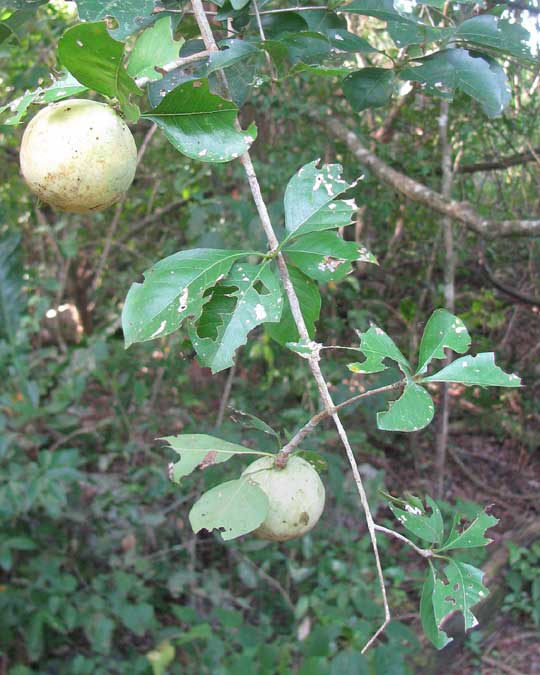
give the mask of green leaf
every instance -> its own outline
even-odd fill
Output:
[[[426,371],[429,364],[433,359],[444,359],[446,355],[444,349],[448,348],[460,354],[464,353],[469,349],[471,342],[470,336],[462,320],[444,309],[438,309],[433,312],[425,327],[421,341],[419,352],[419,362],[417,375]]]
[[[257,54],[261,54],[261,51],[253,44],[243,40],[231,39],[220,42],[221,50],[211,53],[208,62],[206,73],[209,74],[218,70],[226,68],[243,61]]]
[[[284,198],[286,232],[298,235],[323,230],[335,228],[350,224],[353,211],[356,209],[356,205],[348,201],[341,200],[334,202],[335,197],[354,186],[342,179],[342,167],[338,164],[327,164],[318,169],[317,160],[302,167],[296,175],[292,177],[287,186]]]
[[[189,475],[198,467],[203,469],[228,460],[233,456],[237,454],[270,455],[270,453],[258,451],[208,435],[198,434],[181,434],[176,436],[171,436],[160,439],[166,441],[172,449],[180,455],[180,460],[169,465],[169,477],[174,483],[179,483],[183,477]]]
[[[250,254],[250,251],[237,251],[210,249],[194,249],[179,252],[161,260],[144,273],[145,283],[135,283],[130,287],[122,312],[122,324],[126,348],[132,344],[168,335],[176,330],[189,315],[194,321],[200,317],[204,304],[210,299],[205,296],[205,291],[213,286],[227,274],[235,261]]]
[[[318,320],[321,308],[321,298],[317,284],[295,267],[290,266],[288,269],[294,289],[298,298],[301,310],[309,335],[312,338],[315,332],[315,322]],[[288,300],[285,296],[282,318],[278,324],[269,324],[265,326],[266,331],[270,337],[283,346],[288,342],[298,342],[299,336],[293,317]]]
[[[35,11],[40,4],[45,4],[46,0],[42,0],[41,2],[27,3],[29,5],[24,4],[21,9],[14,8],[16,11],[0,21],[0,44],[12,37],[16,37],[18,41],[22,36],[24,32],[23,29],[24,24],[35,16]],[[10,2],[10,7],[12,6]]]
[[[23,269],[21,264],[19,247],[20,235],[9,235],[0,240],[0,337],[15,345],[17,331],[22,313],[26,304],[23,297]]]
[[[344,93],[350,105],[355,112],[360,112],[367,109],[380,107],[386,105],[393,95],[395,78],[393,69],[368,67],[350,74],[344,79],[342,84]]]
[[[449,564],[445,567],[446,583],[440,578],[436,577],[434,583],[433,598],[433,605],[436,624],[440,627],[446,618],[455,611],[461,611],[464,618],[465,631],[479,624],[471,609],[475,604],[486,598],[489,592],[482,582],[484,574],[482,570],[465,563],[449,560]]]
[[[382,362],[387,358],[397,362],[401,369],[405,373],[410,373],[410,364],[389,336],[380,328],[373,323],[365,333],[359,333],[360,341],[360,347],[353,349],[362,353],[367,358],[362,363],[353,363],[348,366],[351,371],[357,373],[374,373],[386,370],[387,366]]]
[[[441,547],[437,549],[437,553],[447,550],[462,548],[469,548],[482,547],[488,545],[492,540],[484,536],[487,529],[491,528],[499,522],[498,519],[482,510],[469,526],[464,529],[460,532],[458,529],[458,522],[454,522],[448,537]]]
[[[247,151],[256,137],[256,128],[253,122],[245,132],[236,128],[238,109],[235,104],[211,93],[209,89],[208,81],[203,79],[187,82],[173,89],[161,102],[157,107],[142,116],[153,121],[161,127],[169,141],[178,151],[187,156],[200,161],[218,163],[231,161]]]
[[[431,42],[447,40],[455,34],[455,28],[432,27],[421,23],[413,23],[389,22],[388,27],[388,33],[398,47],[403,48],[412,45],[424,45]]]
[[[447,366],[438,372],[428,377],[422,379],[423,382],[455,382],[469,385],[511,387],[521,387],[521,379],[515,374],[508,374],[495,364],[495,355],[491,352],[479,354],[475,356],[470,355],[457,359]]]
[[[223,539],[227,541],[251,532],[259,527],[266,518],[268,511],[268,499],[266,495],[257,485],[247,478],[242,478],[223,483],[204,493],[194,505],[189,514],[189,518],[192,529],[196,533],[203,529],[211,531],[215,529],[219,530]]]
[[[413,383],[408,383],[405,388],[400,398],[390,403],[387,411],[377,413],[377,425],[379,429],[387,431],[393,431],[412,432],[417,431],[425,427],[432,421],[434,414],[434,407],[432,399],[428,392],[423,387]]]
[[[259,266],[242,263],[236,264],[225,280],[215,288],[201,315],[197,325],[190,323],[188,329],[190,338],[202,365],[212,368],[213,374],[233,365],[236,350],[247,342],[248,334],[257,326],[268,322],[272,323],[279,322],[282,312],[283,301],[280,283],[266,261]]]
[[[435,571],[431,562],[429,561],[429,566],[422,590],[420,605],[420,613],[421,621],[424,632],[428,638],[437,649],[441,649],[447,645],[451,640],[445,632],[439,629],[435,616],[433,602],[433,595],[435,584]]]
[[[161,79],[163,75],[156,69],[177,59],[180,49],[184,42],[183,38],[178,41],[174,41],[171,16],[166,16],[157,21],[154,25],[149,27],[138,37],[130,56],[127,71],[133,77],[146,77],[153,81]]]
[[[328,30],[326,33],[332,47],[341,51],[349,52],[372,53],[376,51],[369,43],[368,41],[344,29],[336,28]]]
[[[52,84],[48,87],[41,91],[39,99],[46,103],[54,102],[77,95],[86,91],[87,91],[88,87],[82,84],[70,73],[65,71],[59,79],[53,78]]]
[[[302,236],[285,246],[283,250],[291,261],[307,275],[320,282],[336,281],[342,279],[352,271],[352,261],[376,263],[376,258],[365,248],[352,241],[344,241],[336,232],[316,232]]]
[[[399,508],[394,504],[390,502],[388,505],[399,522],[410,532],[420,538],[432,544],[437,544],[442,541],[444,533],[444,526],[441,512],[436,502],[428,495],[425,500],[433,513],[428,514],[420,499],[406,500],[404,509]]]
[[[347,649],[339,652],[331,661],[330,675],[369,675],[370,671],[368,663],[363,655],[358,651],[351,649]]]
[[[464,21],[457,29],[456,38],[464,40],[473,45],[483,48],[487,47],[502,53],[510,54],[526,61],[533,61],[538,60],[531,53],[530,43],[531,37],[529,32],[519,23],[512,23],[489,14],[483,14]]]
[[[340,12],[354,13],[372,17],[389,22],[393,22],[408,23],[412,22],[416,23],[416,18],[409,14],[402,13],[395,8],[393,0],[353,0],[353,2],[340,7]]]
[[[421,59],[416,59],[419,65],[403,69],[400,74],[401,79],[416,81],[423,83],[427,92],[433,95],[451,98],[455,89],[459,89],[479,102],[483,110],[488,117],[496,117],[504,111],[510,100],[510,89],[505,72],[497,62],[487,56],[475,54],[461,48],[453,48],[440,51]]]
[[[97,21],[113,17],[118,23],[118,27],[111,30],[111,34],[119,40],[123,40],[130,35],[139,31],[164,16],[163,11],[155,12],[156,8],[163,8],[163,1],[157,0],[76,0],[81,21]]]
[[[110,37],[104,22],[98,22],[77,25],[65,31],[58,44],[58,54],[61,62],[80,83],[108,97],[117,98],[127,119],[134,122],[138,117],[139,111],[137,106],[130,101],[132,95],[138,95],[142,93],[133,80],[128,74],[123,64],[124,52],[124,45]]]
[[[113,621],[102,613],[97,613],[85,618],[84,629],[85,634],[91,645],[92,649],[100,654],[109,654],[111,649],[112,639],[115,625]]]
[[[176,654],[175,648],[168,640],[160,643],[157,647],[146,654],[146,657],[150,663],[153,675],[166,675],[168,666],[174,661]]]
[[[14,114],[5,120],[4,124],[17,126],[25,116],[29,107],[36,99],[40,92],[40,88],[31,92],[27,92],[22,96],[1,107],[0,110],[0,114],[8,110]]]
[[[234,414],[233,421],[240,424],[243,427],[249,429],[255,429],[262,432],[277,438],[279,438],[279,434],[263,420],[251,414],[241,410],[233,409]],[[258,453],[261,454],[268,454],[266,453]]]

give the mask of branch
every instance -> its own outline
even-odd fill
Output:
[[[397,539],[405,543],[418,553],[420,555],[425,558],[429,558],[433,556],[433,551],[430,549],[423,549],[419,547],[406,537],[395,531],[385,527],[375,524],[375,530],[384,533]]]
[[[275,464],[279,467],[284,467],[288,457],[315,428],[321,422],[343,408],[362,399],[398,389],[403,385],[403,381],[401,380],[395,383],[377,388],[352,397],[330,409],[324,409],[312,417],[293,437],[280,451],[276,457]]]
[[[497,160],[489,160],[461,166],[457,168],[456,173],[463,173],[467,174],[472,173],[490,171],[504,169],[524,164],[533,161],[537,161],[537,158],[540,153],[540,148],[535,148],[534,151],[528,151],[520,153]]]
[[[205,50],[185,57],[180,57],[162,66],[158,66],[154,69],[158,72],[163,74],[171,72],[176,69],[196,61],[201,60],[209,56],[209,50]],[[144,76],[136,79],[135,81],[138,86],[142,88],[154,80],[149,77]]]
[[[333,419],[347,455],[362,504],[373,549],[379,583],[384,609],[384,620],[380,626],[361,651],[366,651],[384,630],[390,621],[390,613],[378,548],[374,523],[367,497],[350,442],[337,412],[333,411],[334,405],[327,384],[320,368],[318,354],[313,354],[307,361],[317,385],[322,403]],[[279,246],[260,187],[249,153],[247,152],[239,158],[245,171],[262,226],[264,230],[271,250],[276,250]],[[276,256],[280,277],[287,295],[294,321],[301,339],[309,341],[309,335],[291,279],[283,256],[280,251]],[[203,7],[202,0],[192,0],[193,11],[206,48],[210,51],[219,51]],[[219,71],[222,85],[227,90],[227,81],[223,71]]]
[[[528,294],[516,289],[512,288],[496,278],[485,260],[481,265],[483,270],[487,278],[492,284],[496,288],[502,292],[512,297],[525,303],[540,307],[540,297]]]
[[[487,219],[482,216],[467,202],[459,202],[445,197],[438,192],[394,169],[363,145],[358,135],[349,129],[335,117],[327,116],[322,121],[327,128],[339,139],[344,142],[356,158],[365,166],[371,170],[376,177],[410,199],[423,204],[440,213],[462,223],[485,239],[491,240],[499,237],[518,236],[538,236],[540,232],[540,220],[502,220],[496,221]],[[320,122],[320,118],[312,114],[313,118]]]

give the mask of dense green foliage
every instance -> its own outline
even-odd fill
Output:
[[[498,521],[481,508],[492,499],[480,494],[475,505],[448,490],[448,500],[393,499],[384,493],[431,493],[432,429],[410,439],[381,432],[422,429],[433,418],[440,380],[453,383],[462,403],[455,416],[467,426],[537,454],[538,387],[518,391],[515,370],[536,384],[534,303],[516,306],[489,281],[491,267],[529,294],[538,294],[538,238],[484,241],[459,224],[456,315],[434,309],[444,304],[440,216],[426,205],[397,200],[393,189],[365,171],[344,142],[328,136],[321,121],[331,109],[398,171],[440,189],[439,94],[451,99],[450,133],[456,168],[522,151],[538,146],[537,62],[526,44],[523,26],[505,20],[502,8],[474,17],[468,3],[454,3],[451,21],[441,17],[442,2],[429,2],[413,15],[389,2],[352,1],[349,19],[329,11],[265,15],[262,41],[247,2],[218,3],[218,22],[230,19],[235,32],[207,62],[162,75],[152,68],[203,48],[192,15],[180,16],[174,1],[152,16],[153,2],[123,2],[111,24],[102,3],[86,0],[74,2],[12,2],[0,14],[0,367],[5,385],[0,393],[0,664],[9,675],[36,673],[94,674],[285,673],[416,673],[431,657],[421,629],[438,648],[448,641],[440,623],[458,606],[469,628],[476,622],[471,608],[486,592],[479,567],[485,558],[486,530]],[[382,620],[375,569],[355,487],[333,428],[324,424],[301,446],[325,472],[328,502],[321,526],[300,540],[278,546],[247,537],[229,543],[217,534],[191,532],[188,511],[204,491],[239,477],[245,465],[238,453],[277,451],[321,404],[301,353],[309,347],[299,340],[276,273],[239,162],[231,162],[249,146],[309,329],[324,346],[355,345],[352,351],[329,350],[322,363],[335,401],[403,379],[402,395],[377,395],[343,410],[377,521],[438,552],[437,564],[414,560],[392,540],[379,537],[393,619],[382,640],[364,656],[359,653]],[[38,104],[84,93],[90,98],[108,97],[131,124],[139,148],[146,147],[132,188],[120,206],[91,216],[67,216],[33,200],[18,174],[19,121]],[[537,202],[538,172],[520,162],[504,173],[455,172],[454,197],[472,202],[483,217],[532,218]],[[506,604],[537,620],[535,554],[516,549]],[[199,442],[201,433],[227,438],[225,464],[189,476],[216,446]],[[238,411],[217,424],[227,375],[212,377],[195,360],[217,373],[236,363],[230,405]],[[171,272],[183,277],[175,295],[150,319],[144,314]],[[234,102],[226,101],[216,71],[226,68]],[[452,598],[446,582],[465,588],[465,576],[472,591]],[[324,266],[327,255],[344,262],[340,271]],[[255,520],[238,535],[255,529],[265,516],[263,504]],[[461,356],[451,365],[444,365],[445,347]],[[143,99],[134,79],[152,81]],[[504,372],[494,365],[492,350],[497,350]],[[271,55],[275,78],[270,77],[265,54]],[[521,340],[510,339],[514,320]],[[189,306],[181,293],[190,287]]]

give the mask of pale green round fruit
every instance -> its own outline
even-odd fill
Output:
[[[115,111],[108,105],[90,100],[73,99],[51,104],[39,112],[28,125],[23,136],[20,153],[21,171],[30,189],[43,201],[64,211],[82,213],[99,211],[118,201],[131,185],[136,171],[137,150],[134,139],[128,127]]]
[[[277,469],[274,465],[274,458],[265,456],[249,465],[242,475],[247,476],[265,492],[269,501],[269,511],[266,519],[254,533],[258,538],[274,541],[285,541],[299,537],[311,530],[317,523],[324,509],[325,497],[325,489],[317,471],[305,460],[296,456],[290,457],[284,469]]]

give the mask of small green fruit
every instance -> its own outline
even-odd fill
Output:
[[[242,475],[247,476],[265,492],[269,501],[269,511],[266,519],[254,533],[258,538],[274,541],[286,541],[304,535],[316,525],[323,511],[325,500],[325,489],[317,471],[306,460],[292,455],[283,469],[275,468],[273,457],[263,457],[250,464]]]
[[[30,189],[43,201],[64,211],[83,213],[99,211],[118,201],[131,185],[135,174],[137,159],[137,149],[131,132],[119,115],[108,105],[90,100],[72,99],[52,104],[41,110],[31,121],[24,132],[20,153],[21,171]]]

